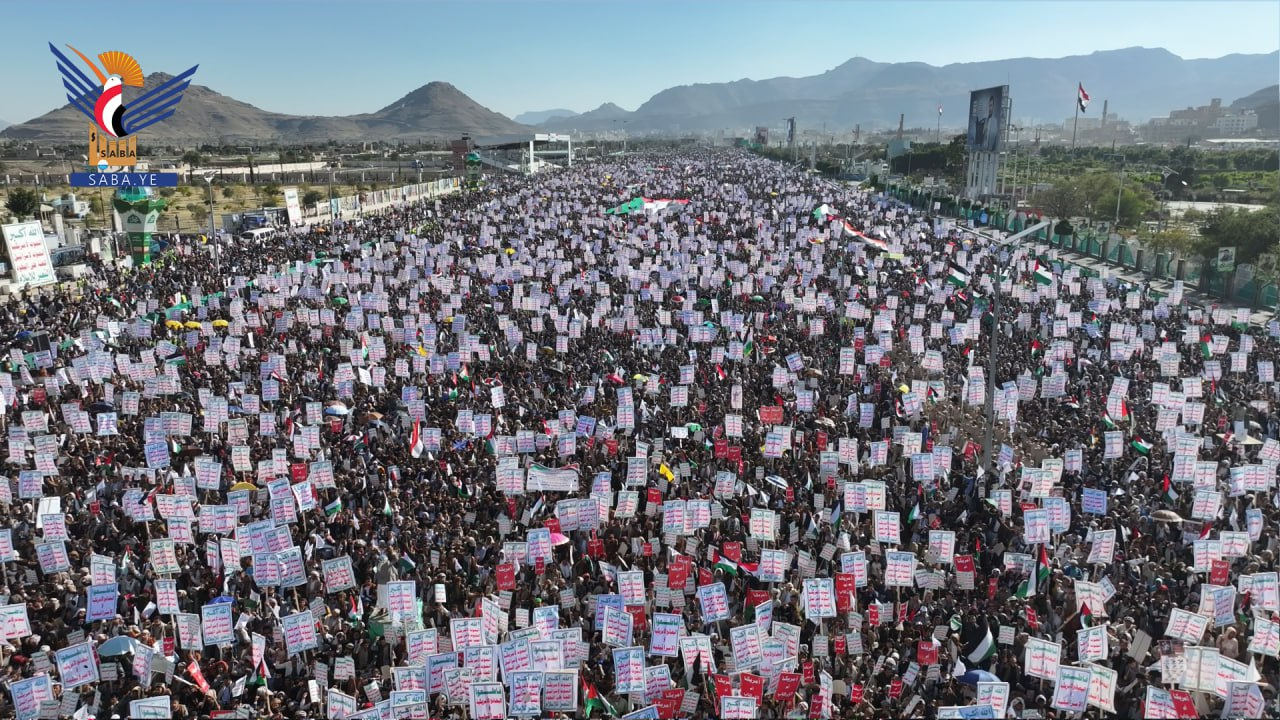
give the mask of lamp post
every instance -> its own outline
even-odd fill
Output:
[[[1126,167],[1126,160],[1125,155],[1121,154],[1107,156],[1113,158],[1118,157],[1120,160],[1120,179],[1116,204],[1114,226],[1114,232],[1118,233],[1120,217],[1120,211]]]
[[[214,200],[212,186],[212,181],[216,174],[212,172],[205,172],[202,176],[206,183],[208,190],[209,212],[209,242],[213,243],[216,269],[219,275],[221,270],[221,254],[214,223]]]
[[[993,475],[995,416],[995,394],[997,361],[997,337],[1000,330],[1000,301],[1001,297],[999,272],[992,281],[993,289],[991,296],[991,310],[993,319],[989,338],[987,364],[987,389],[985,405],[986,419],[983,447],[983,469],[987,475]],[[1024,237],[1034,234],[1050,225],[1050,221],[1045,220],[1010,236],[997,244],[1008,246]],[[989,241],[996,242],[991,236],[959,226],[961,230]]]

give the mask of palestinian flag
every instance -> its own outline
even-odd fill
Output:
[[[1212,347],[1213,343],[1211,335],[1205,335],[1201,337],[1200,346],[1200,350],[1204,359],[1211,359],[1213,354]]]
[[[627,214],[642,211],[644,207],[644,200],[641,198],[635,198],[613,208],[607,209],[604,214]]]
[[[907,519],[907,524],[910,525],[915,523],[920,518],[921,512],[920,504],[918,501],[908,514]]]
[[[1145,441],[1140,437],[1135,437],[1131,442],[1131,447],[1135,450],[1144,455],[1148,455],[1153,445]]]
[[[617,717],[618,713],[614,708],[597,689],[584,679],[582,679],[583,701],[583,706],[586,716],[589,718],[593,710],[597,709],[602,710],[606,715]]]
[[[965,287],[969,284],[970,276],[967,271],[956,263],[953,262],[949,264],[949,272],[946,281],[949,283],[958,287]]]
[[[745,571],[747,574],[754,575],[758,569],[758,563],[737,563],[725,556],[721,555],[717,551],[714,568],[732,576],[737,577],[740,573]]]
[[[369,356],[368,340],[366,335],[362,334],[361,337],[361,349],[362,359],[366,361],[368,360]]]
[[[1162,497],[1168,502],[1172,503],[1177,501],[1178,495],[1172,486],[1169,474],[1165,474],[1163,478],[1162,489]]]
[[[1045,546],[1041,545],[1035,569],[1031,576],[1018,587],[1017,597],[1026,598],[1036,595],[1039,587],[1048,585],[1050,574],[1050,561]]]
[[[1092,627],[1094,622],[1093,613],[1087,602],[1082,605],[1080,609],[1081,627],[1084,628],[1088,628]]]
[[[997,645],[988,625],[983,637],[978,642],[967,654],[966,657],[970,663],[977,664],[982,664],[991,658],[997,652]]]
[[[1078,90],[1077,101],[1079,112],[1085,112],[1090,102],[1090,97],[1083,87],[1082,83],[1078,83]]]
[[[1102,418],[1104,425],[1107,430],[1115,430],[1119,429],[1118,424],[1111,418],[1109,414],[1104,411]]]
[[[831,219],[840,217],[835,213],[833,212],[829,205],[824,203],[818,207],[813,211],[813,217],[820,222],[826,222]]]
[[[1033,274],[1033,279],[1040,284],[1049,285],[1053,283],[1054,279],[1053,271],[1049,268],[1037,261],[1035,267]]]
[[[420,421],[415,420],[410,440],[410,451],[413,458],[420,458],[425,451],[425,443],[421,435],[420,428]]]
[[[340,498],[325,506],[324,510],[326,517],[331,519],[341,512],[343,508],[342,500]]]

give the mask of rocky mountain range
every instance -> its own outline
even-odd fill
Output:
[[[555,132],[637,132],[742,131],[758,125],[781,129],[786,117],[796,117],[801,130],[827,126],[832,134],[848,132],[857,124],[867,131],[896,126],[901,112],[909,126],[932,127],[938,122],[938,105],[943,107],[942,125],[953,128],[965,124],[970,90],[1009,84],[1015,122],[1060,122],[1074,112],[1077,82],[1082,82],[1094,101],[1086,115],[1096,117],[1107,99],[1110,112],[1136,123],[1167,114],[1169,110],[1207,104],[1210,98],[1238,99],[1269,119],[1274,111],[1280,54],[1236,54],[1214,59],[1183,59],[1163,49],[1132,48],[1052,59],[1024,58],[934,66],[923,63],[882,63],[857,57],[819,75],[677,86],[658,92],[633,112],[609,102],[582,114],[560,109],[523,113],[515,121],[484,107],[447,82],[430,82],[376,112],[345,116],[299,116],[266,111],[193,83],[173,117],[146,130],[147,142],[190,143],[280,142],[285,144],[324,141],[441,139],[526,132],[534,127]],[[44,142],[83,140],[89,121],[68,105],[0,131],[0,138]],[[157,72],[146,79],[146,87],[153,87],[169,76]],[[137,90],[126,88],[126,106]]]
[[[1015,121],[1060,122],[1073,115],[1077,83],[1083,83],[1093,102],[1086,112],[1094,117],[1102,111],[1103,100],[1109,100],[1109,112],[1136,123],[1167,114],[1171,109],[1208,104],[1210,98],[1237,98],[1280,80],[1280,51],[1267,54],[1236,54],[1214,59],[1184,59],[1164,49],[1130,48],[1054,59],[1024,58],[934,66],[923,63],[880,63],[858,56],[820,75],[676,86],[657,93],[633,112],[623,111],[547,120],[541,126],[558,131],[606,131],[624,122],[629,131],[678,131],[782,127],[784,118],[795,116],[801,129],[827,125],[833,132],[849,130],[860,124],[864,130],[895,127],[902,113],[908,126],[933,127],[938,121],[938,105],[943,107],[943,124],[952,127],[964,125],[971,90],[1009,84]]]
[[[449,139],[465,134],[488,135],[528,131],[528,128],[482,106],[447,82],[431,82],[411,92],[395,102],[373,113],[345,116],[297,116],[266,111],[196,84],[189,87],[174,116],[147,129],[145,143],[184,143],[191,142],[233,144],[238,141],[297,143],[321,141]],[[43,142],[82,140],[86,136],[88,119],[68,105],[0,132],[0,137]],[[155,73],[145,78],[145,88],[155,87],[171,76]],[[140,91],[126,88],[126,109],[129,99]]]
[[[517,115],[513,118],[515,122],[527,125],[538,125],[556,118],[571,118],[580,115],[577,112],[566,109],[550,109],[552,110],[530,111]]]

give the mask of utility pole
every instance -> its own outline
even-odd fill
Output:
[[[212,172],[206,172],[203,176],[208,188],[209,206],[209,231],[208,242],[213,243],[213,247],[215,259],[215,267],[218,275],[221,275],[221,253],[220,246],[217,239],[214,221],[214,199],[212,187],[212,181],[216,175]]]
[[[1001,294],[999,273],[993,280],[992,304],[991,309],[993,319],[989,338],[987,364],[986,423],[983,446],[983,467],[986,474],[994,477],[994,460],[995,404],[997,340],[1000,329],[1000,302]],[[1000,244],[1009,245],[1022,238],[1033,234],[1051,225],[1051,221],[1042,221],[1011,236]],[[990,237],[969,231],[971,233],[990,240]]]
[[[1120,212],[1126,166],[1126,157],[1122,154],[1110,156],[1120,158],[1121,167],[1118,192],[1117,193],[1115,216],[1113,231],[1118,234],[1118,230],[1120,217]]]

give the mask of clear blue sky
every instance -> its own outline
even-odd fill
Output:
[[[128,0],[121,4],[72,0],[4,0],[6,72],[0,74],[0,117],[12,123],[30,119],[64,103],[59,77],[46,43],[73,44],[90,56],[115,48],[134,54],[145,71],[178,72],[198,62],[196,82],[267,110],[297,114],[336,115],[375,111],[431,80],[447,80],[487,107],[512,116],[524,111],[557,108],[585,111],[610,100],[632,110],[660,90],[673,85],[818,74],[858,55],[882,62],[920,61],[936,65],[1014,57],[1053,57],[1134,46],[1164,47],[1186,59],[1269,52],[1279,47],[1280,3],[1270,0],[1252,2],[956,1],[753,2],[724,0],[554,2],[549,0],[442,2],[415,0]]]

